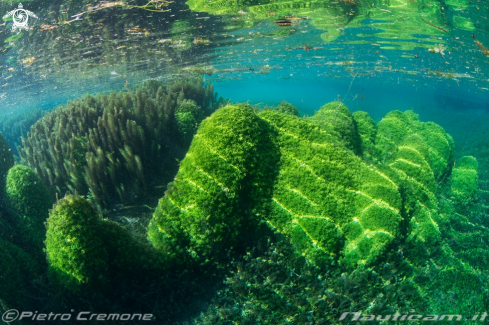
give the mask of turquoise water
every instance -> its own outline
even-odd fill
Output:
[[[430,322],[483,323],[489,312],[489,105],[487,3],[483,1],[389,1],[215,0],[163,1],[30,0],[0,3],[4,23],[0,30],[0,324],[66,323],[163,324],[355,324],[370,321],[377,324]],[[28,12],[32,12],[27,29],[11,30]]]

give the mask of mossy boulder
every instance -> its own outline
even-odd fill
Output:
[[[88,201],[79,196],[70,195],[58,201],[52,210],[47,221],[46,248],[48,259],[50,277],[53,282],[74,292],[81,292],[87,290],[98,292],[107,289],[108,279],[108,261],[109,257],[107,249],[99,232],[99,219]]]
[[[308,121],[317,125],[322,129],[332,135],[342,144],[347,148],[357,154],[361,154],[361,140],[355,124],[352,115],[344,103],[339,101],[337,102],[333,102],[323,105],[313,116],[308,119]]]
[[[471,156],[464,156],[456,161],[455,167],[452,171],[451,178],[451,197],[459,208],[472,204],[477,201],[477,191],[479,187],[478,170],[478,164],[476,159]]]
[[[376,159],[377,153],[374,145],[377,131],[377,127],[374,120],[371,118],[367,112],[358,111],[351,114],[353,118],[360,140],[360,149],[361,155],[366,157],[370,159]]]
[[[44,183],[33,170],[26,166],[22,165],[16,165],[8,171],[6,182],[6,188],[5,192],[6,196],[8,210],[13,219],[17,231],[28,250],[36,254],[42,253],[46,231],[44,224],[49,215],[49,210],[52,206],[52,200],[50,192]]]
[[[283,99],[274,109],[275,111],[290,115],[299,116],[298,108],[290,103],[284,100]]]
[[[399,234],[401,201],[395,173],[379,170],[368,165],[339,141],[341,128],[334,123],[343,125],[345,120],[353,127],[351,115],[343,104],[335,102],[331,105],[326,105],[315,118],[306,120],[272,111],[264,111],[257,116],[248,105],[233,105],[220,109],[203,123],[193,141],[174,183],[159,204],[149,233],[150,239],[157,247],[188,247],[188,251],[198,255],[203,245],[208,250],[214,246],[233,248],[244,243],[240,238],[254,229],[263,221],[275,230],[287,235],[298,250],[312,262],[319,266],[323,266],[336,260],[344,254],[351,263],[373,263]]]

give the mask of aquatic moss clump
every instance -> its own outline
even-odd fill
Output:
[[[44,223],[49,215],[49,210],[52,206],[52,199],[48,189],[44,183],[33,170],[26,166],[22,165],[16,165],[10,169],[6,178],[6,188],[5,192],[8,211],[14,221],[17,234],[21,236],[27,250],[34,254],[41,254],[44,245],[45,235],[46,229]]]
[[[249,106],[226,106],[217,112],[203,124],[195,138],[169,193],[160,202],[149,234],[152,242],[161,247],[172,247],[169,243],[191,247],[189,251],[197,251],[204,243],[207,249],[217,242],[221,242],[219,246],[234,247],[245,242],[237,239],[243,234],[243,224],[250,230],[256,228],[258,217],[289,237],[292,243],[314,264],[321,267],[334,262],[344,253],[350,262],[370,264],[376,260],[399,233],[401,200],[396,184],[384,173],[365,164],[338,140],[338,134],[333,127],[330,135],[324,125],[331,123],[329,114],[310,122],[291,116],[272,111],[264,111],[256,117]],[[262,141],[273,138],[269,143]]]
[[[375,140],[377,131],[377,127],[374,120],[370,117],[368,113],[362,111],[359,111],[352,113],[352,116],[358,132],[360,139],[360,151],[362,155],[372,160],[374,160],[377,155],[375,147]]]
[[[371,314],[394,314],[396,310],[413,308],[439,313],[446,309],[451,313],[462,312],[470,303],[448,303],[445,298],[457,293],[482,309],[484,298],[475,301],[462,291],[466,288],[489,288],[483,269],[473,269],[478,263],[471,257],[489,237],[482,227],[467,229],[467,222],[452,223],[457,215],[453,213],[452,202],[439,201],[437,182],[443,182],[450,171],[453,143],[450,136],[433,123],[423,123],[412,113],[395,112],[377,125],[368,124],[369,116],[361,116],[368,126],[360,131],[373,150],[372,159],[363,159],[352,150],[336,130],[334,122],[343,123],[341,119],[331,120],[328,114],[312,119],[304,119],[267,110],[254,115],[248,105],[231,105],[217,111],[201,125],[177,176],[160,202],[150,227],[149,238],[157,248],[167,252],[178,250],[190,260],[213,261],[217,268],[226,266],[230,273],[211,307],[197,319],[197,323],[210,324],[222,321],[258,323],[271,320],[275,323],[311,323],[337,320],[341,311],[354,309]],[[480,240],[469,257],[458,258],[447,241],[455,231],[466,236],[470,233]],[[260,135],[259,142],[247,132],[252,128]],[[378,297],[375,304],[363,304],[369,297]],[[271,159],[260,166],[261,157]],[[216,131],[225,136],[216,137]],[[410,129],[398,129],[399,125]]]
[[[108,281],[108,252],[98,231],[99,224],[98,217],[88,201],[78,196],[68,196],[63,199],[59,200],[51,212],[47,222],[46,245],[50,275],[51,280],[61,286],[79,292],[86,290],[98,291],[105,289]]]
[[[477,191],[479,187],[478,172],[478,164],[476,159],[471,156],[464,156],[456,161],[456,167],[452,170],[451,179],[451,194],[453,199],[459,207],[466,207],[466,206],[474,203],[477,199]]]
[[[336,137],[338,141],[342,142],[346,147],[354,152],[354,153],[359,154],[361,149],[360,138],[351,114],[346,106],[342,102],[338,101],[339,102],[333,102],[323,105],[313,116],[309,118],[309,121],[319,126],[324,130]]]
[[[92,96],[88,95],[67,104],[46,115],[33,126],[19,151],[23,161],[30,167],[50,186],[53,195],[63,196],[67,193],[84,195],[89,194],[98,205],[106,208],[117,204],[144,203],[154,203],[162,193],[166,183],[172,178],[178,166],[175,158],[181,159],[198,124],[205,117],[222,104],[222,99],[218,99],[211,84],[205,84],[201,78],[164,83],[153,80],[136,87],[134,94],[130,91]]]
[[[189,311],[195,312],[196,306],[191,304],[196,300],[200,300],[209,295],[209,291],[215,284],[210,277],[204,276],[200,271],[201,265],[187,263],[179,249],[166,255],[156,250],[146,241],[133,237],[129,231],[113,221],[99,218],[88,201],[80,196],[70,195],[58,201],[51,212],[47,223],[46,250],[48,258],[50,284],[47,286],[51,293],[49,302],[55,309],[67,299],[74,305],[93,310],[101,310],[113,312],[140,312],[147,309],[149,305],[158,306],[151,310],[157,319],[167,321]]]
[[[285,114],[291,114],[289,115],[299,116],[298,108],[290,103],[287,102],[283,100],[274,108],[274,110]]]

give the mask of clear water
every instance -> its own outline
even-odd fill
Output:
[[[451,323],[482,323],[488,315],[489,173],[488,3],[484,0],[430,1],[411,0],[381,1],[223,0],[23,1],[1,1],[4,25],[0,26],[0,132],[0,181],[0,323],[50,323],[109,322],[124,324],[350,324],[366,321],[381,323],[444,321]],[[20,24],[29,12],[27,30],[13,30],[14,20]]]

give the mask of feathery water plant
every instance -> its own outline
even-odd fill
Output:
[[[161,83],[153,80],[136,87],[135,94],[124,92],[92,96],[88,95],[59,108],[45,116],[32,127],[19,150],[21,157],[29,167],[33,168],[50,187],[54,195],[62,196],[67,193],[91,194],[98,204],[105,207],[121,204],[156,200],[157,196],[161,195],[164,184],[170,180],[177,167],[175,159],[182,157],[189,143],[197,124],[223,102],[213,91],[212,85],[204,84],[202,79],[197,79],[176,81],[170,84]],[[192,103],[192,110],[186,112],[188,103]],[[190,114],[188,118],[183,118],[184,114]]]

